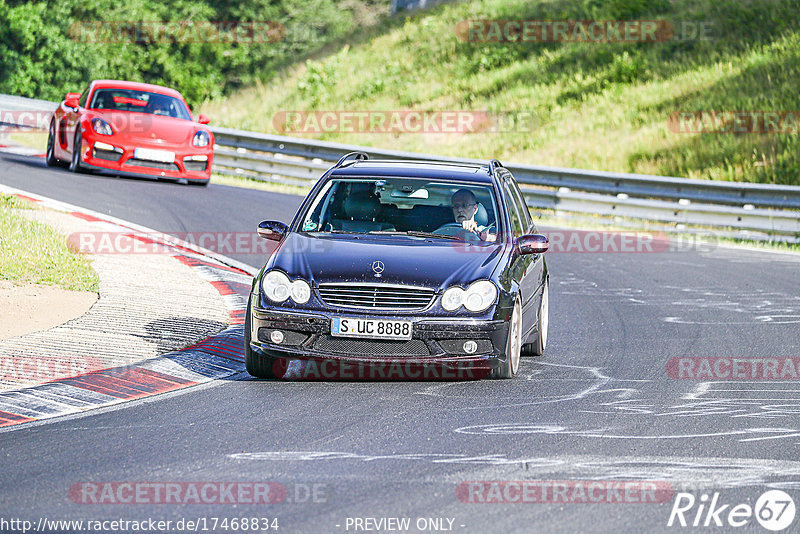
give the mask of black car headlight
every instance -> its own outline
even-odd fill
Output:
[[[195,133],[192,142],[192,146],[203,147],[208,146],[210,142],[210,137],[207,131],[200,130]]]
[[[442,307],[447,311],[454,311],[463,306],[468,310],[472,312],[479,312],[488,309],[496,300],[498,291],[496,285],[492,282],[488,280],[480,280],[473,283],[465,290],[458,286],[448,288],[442,295]]]
[[[92,119],[92,127],[95,132],[101,135],[112,135],[113,131],[110,125],[104,120],[99,118]]]
[[[311,291],[310,285],[305,280],[299,279],[292,282],[287,275],[280,271],[273,270],[266,273],[263,277],[261,283],[262,290],[267,298],[272,301],[278,303],[283,302],[290,298],[295,302],[299,304],[304,304],[310,299]]]

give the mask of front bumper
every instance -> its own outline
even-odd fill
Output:
[[[492,320],[461,318],[409,317],[404,315],[401,319],[413,321],[411,340],[405,341],[393,341],[331,336],[331,317],[364,317],[371,314],[270,310],[255,306],[259,299],[255,298],[252,303],[250,346],[255,353],[276,359],[313,361],[318,363],[335,362],[338,367],[344,364],[377,364],[406,366],[416,364],[423,366],[435,364],[456,369],[460,373],[466,369],[484,370],[483,376],[504,361],[509,322],[499,319]],[[475,341],[478,349],[468,354],[462,345],[469,340]],[[271,339],[271,333],[278,329],[283,335],[283,341],[277,345]]]
[[[158,145],[148,146],[141,144],[135,147],[114,138],[83,131],[82,158],[82,165],[94,171],[123,176],[136,177],[184,179],[198,181],[205,181],[210,179],[213,161],[213,145],[202,147],[167,145]],[[174,160],[170,163],[141,160],[136,160],[134,152],[135,148],[146,148],[167,150],[175,154]],[[117,149],[112,151],[95,147],[99,143],[109,145]],[[194,158],[206,158],[205,161],[194,161]]]

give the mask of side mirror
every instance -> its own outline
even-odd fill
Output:
[[[520,253],[524,255],[533,254],[540,254],[546,252],[549,247],[549,240],[546,236],[539,234],[531,234],[518,237],[517,243]]]
[[[285,236],[288,230],[288,226],[282,222],[276,221],[263,221],[259,223],[257,232],[260,237],[266,239],[274,241],[281,241]]]
[[[79,102],[81,95],[80,93],[67,93],[64,100],[64,106],[72,108],[76,108],[79,106]]]
[[[199,114],[197,118],[197,122],[205,125],[210,123],[210,119],[205,115],[203,114]]]

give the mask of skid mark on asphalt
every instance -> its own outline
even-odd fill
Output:
[[[734,439],[741,443],[747,443],[777,440],[796,442],[800,429],[795,427],[800,409],[800,388],[796,382],[755,381],[703,382],[694,385],[690,391],[671,401],[649,386],[651,381],[618,380],[596,367],[536,362],[534,370],[525,377],[540,382],[542,391],[556,391],[560,394],[529,401],[467,407],[463,410],[488,410],[514,408],[517,414],[526,414],[531,421],[468,426],[455,429],[455,433],[487,435],[566,435],[584,438],[610,440],[652,440],[657,441],[703,439],[713,440]],[[565,403],[567,412],[592,414],[597,422],[574,427],[567,424],[552,424],[541,419],[536,410],[536,406]],[[701,418],[707,430],[702,432],[672,431],[673,423],[686,418]],[[463,390],[447,391],[442,388],[426,392],[444,398],[463,398]],[[629,428],[628,421],[637,428],[652,429],[646,433]],[[758,424],[749,423],[742,427],[734,426],[732,422],[748,423],[757,420]],[[641,425],[649,417],[653,423]],[[777,424],[773,427],[769,426],[770,421]]]
[[[611,458],[597,455],[572,456],[568,455],[513,457],[502,454],[473,455],[438,453],[407,453],[375,455],[338,451],[263,451],[257,452],[227,454],[229,461],[245,462],[344,463],[394,463],[423,462],[439,466],[456,465],[486,466],[487,475],[501,478],[518,477],[521,469],[526,479],[553,480],[656,480],[668,482],[676,489],[682,490],[708,488],[720,489],[756,486],[791,489],[800,487],[800,462],[743,458],[710,458],[663,456],[627,456]],[[436,481],[460,483],[463,477],[458,470],[451,475],[436,473]]]
[[[578,277],[569,272],[559,283],[561,287],[559,294],[566,296],[572,295],[591,298],[595,302],[627,303],[634,305],[655,306],[661,309],[674,308],[675,312],[660,318],[664,322],[680,324],[714,325],[747,324],[793,324],[800,323],[800,296],[756,288],[744,290],[725,287],[709,287],[693,288],[682,286],[658,285],[648,286],[646,290],[626,287],[617,288],[600,286],[596,283]]]

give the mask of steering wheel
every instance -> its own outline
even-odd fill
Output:
[[[447,223],[436,229],[431,233],[437,234],[463,237],[463,238],[471,240],[480,239],[479,233],[463,229],[462,223],[456,222]]]

